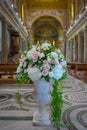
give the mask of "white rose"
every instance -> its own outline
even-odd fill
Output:
[[[28,59],[32,59],[34,54],[37,52],[35,51],[28,51],[26,56]]]
[[[41,77],[42,76],[40,70],[37,68],[29,68],[28,70],[28,74],[31,80],[34,81],[39,80]]]
[[[50,62],[52,61],[52,58],[49,56],[47,56],[47,61]]]
[[[48,43],[43,43],[41,46],[42,50],[43,48],[47,48],[47,49],[52,45]]]
[[[53,72],[49,72],[49,77],[53,78],[54,75]]]
[[[51,56],[56,60],[58,60],[58,54],[55,52],[51,52]]]
[[[22,69],[20,65],[19,67],[18,65],[17,70],[16,72],[19,73],[23,70]]]

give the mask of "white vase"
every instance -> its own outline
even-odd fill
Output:
[[[46,109],[46,104],[50,101],[51,97],[50,92],[50,88],[51,84],[43,79],[39,80],[34,82],[35,89],[34,93],[35,91],[34,95],[35,101],[36,101],[38,105],[38,109],[34,112],[33,117],[33,125],[38,125],[49,126],[51,123],[49,117],[49,113]]]

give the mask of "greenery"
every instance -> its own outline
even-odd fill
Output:
[[[16,96],[18,104],[19,104],[21,109],[25,111],[29,111],[29,109],[24,108],[22,104],[21,98],[21,94],[18,92],[20,91],[16,92]]]
[[[51,93],[52,99],[50,107],[51,105],[51,119],[53,123],[53,125],[57,128],[58,128],[62,125],[60,124],[61,116],[61,115],[63,103],[62,95],[63,91],[63,87],[61,81],[55,80],[53,85],[53,89]]]

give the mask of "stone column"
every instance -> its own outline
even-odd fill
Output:
[[[22,38],[23,37],[19,36],[19,52],[21,52],[23,48],[22,43]]]
[[[76,62],[76,47],[75,36],[73,39],[73,62]]]
[[[66,56],[66,40],[64,43],[64,49],[63,47],[64,51],[63,49],[64,55],[65,58]]]
[[[68,53],[67,55],[68,51],[68,42],[67,40],[66,47],[66,59],[68,62]]]
[[[66,53],[67,41],[68,43],[66,36],[65,38],[65,34],[64,32],[63,41],[63,49],[64,57],[66,57]]]
[[[14,43],[15,47],[15,50],[18,54],[19,50],[19,35],[14,37],[15,39]]]
[[[73,62],[73,39],[71,39],[71,62]]]
[[[78,62],[81,62],[82,52],[81,39],[81,33],[79,31],[78,38]]]
[[[83,61],[86,62],[87,62],[87,27],[86,25],[84,32],[84,56],[83,59],[84,57]]]
[[[67,56],[68,62],[71,62],[71,46],[70,41],[68,41],[67,48]]]
[[[8,61],[8,50],[7,37],[7,22],[8,21],[4,20],[2,22],[2,61],[3,63],[7,63]]]

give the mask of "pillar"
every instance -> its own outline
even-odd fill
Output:
[[[73,62],[73,38],[71,41],[71,62]]]
[[[77,54],[76,49],[76,45],[75,36],[73,39],[73,62],[76,62],[76,56]]]
[[[4,20],[2,22],[2,62],[7,64],[8,60],[8,50],[7,37],[7,22],[8,21]]]
[[[64,57],[66,57],[66,40],[64,43]]]
[[[83,61],[86,62],[87,62],[87,27],[86,25],[84,32],[84,57]]]
[[[81,39],[81,32],[79,32],[78,37],[78,62],[81,62],[82,58],[81,60],[82,56],[82,52]]]

